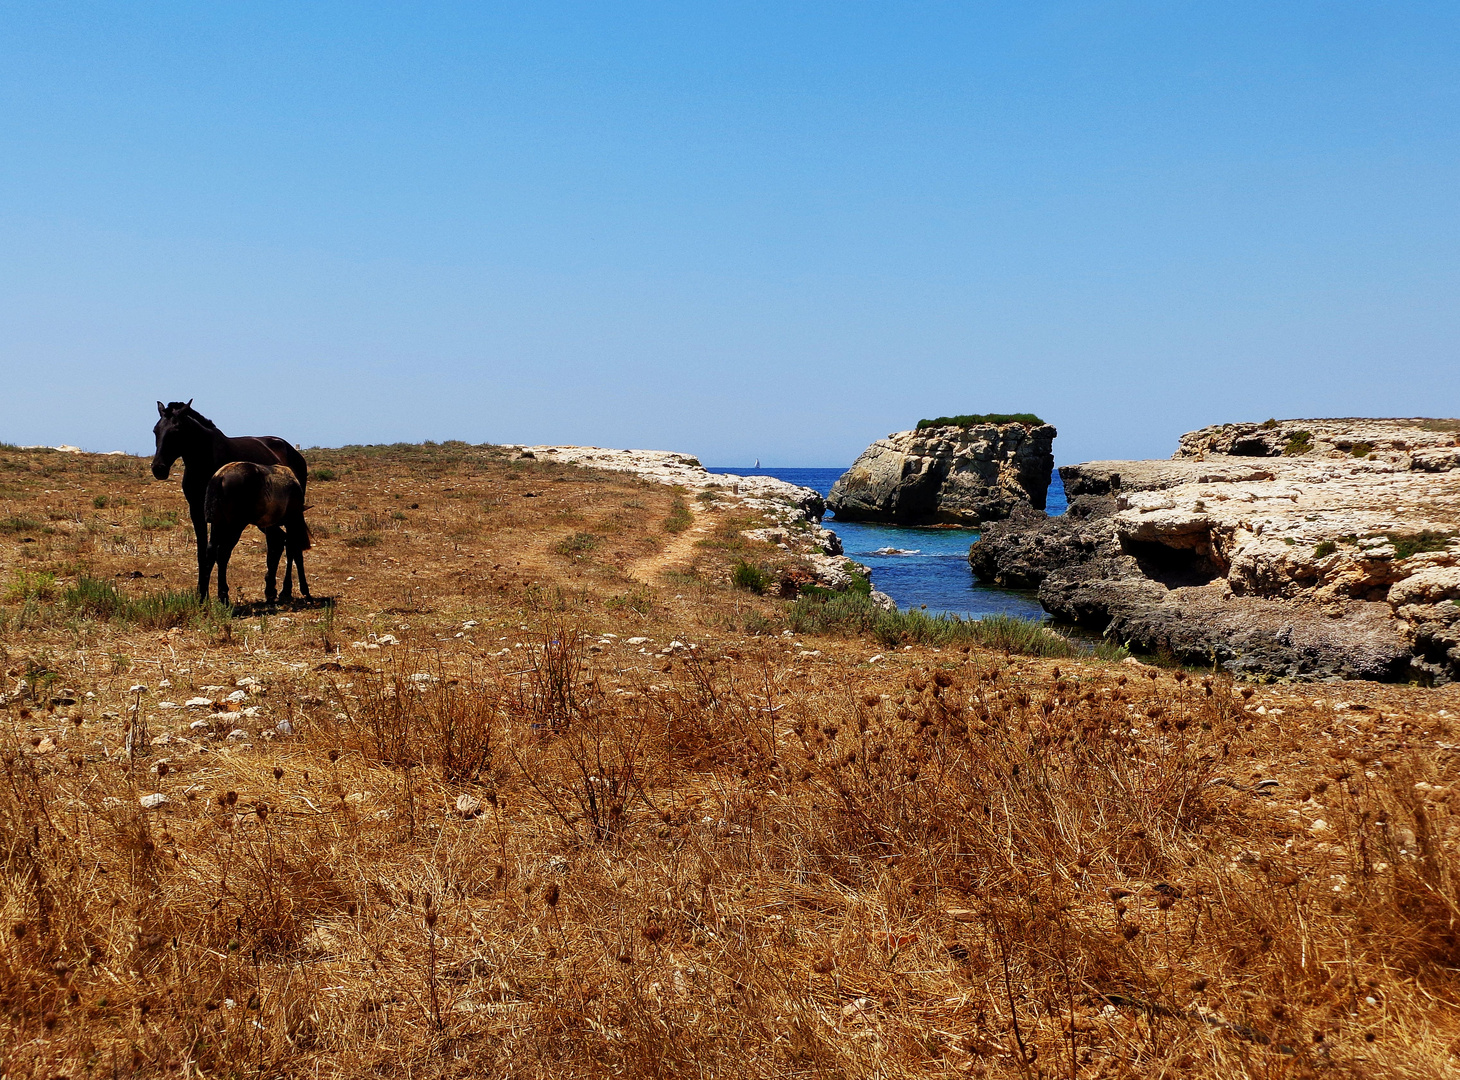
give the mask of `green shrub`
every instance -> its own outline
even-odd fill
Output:
[[[13,583],[6,590],[6,600],[21,602],[32,600],[48,601],[54,598],[57,582],[54,574],[47,572],[29,572],[17,569]]]
[[[152,531],[163,531],[171,529],[179,524],[179,515],[177,511],[171,510],[156,512],[145,510],[140,515],[140,525],[142,529]]]
[[[39,522],[33,518],[15,515],[0,520],[0,533],[18,533],[34,531],[39,528]]]
[[[1279,422],[1274,418],[1270,418],[1259,425],[1261,429],[1268,430],[1274,429],[1279,426]]]
[[[1314,549],[1313,553],[1316,558],[1324,558],[1335,553],[1338,549],[1337,543],[1332,540],[1326,540],[1317,544]]]
[[[96,494],[92,500],[92,504],[95,509],[105,509],[108,505],[110,500],[108,496],[104,494]]]
[[[1444,533],[1432,530],[1424,530],[1416,534],[1386,534],[1388,540],[1394,545],[1396,559],[1405,559],[1415,554],[1444,550],[1456,533]]]
[[[1045,422],[1033,413],[1018,413],[1014,414],[968,414],[919,420],[916,429],[923,430],[934,427],[954,426],[959,427],[967,427],[991,424],[995,425],[1020,424],[1027,426],[1041,426]]]
[[[62,606],[73,613],[98,620],[137,625],[148,628],[163,628],[225,624],[232,616],[231,607],[211,598],[202,602],[194,590],[165,590],[132,597],[119,590],[113,583],[83,575],[62,596]]]
[[[558,542],[555,549],[558,554],[569,556],[584,554],[596,548],[601,538],[589,532],[578,532]]]
[[[744,629],[747,634],[758,636],[772,635],[778,632],[777,623],[759,611],[752,611],[746,614],[744,621]]]
[[[731,573],[731,582],[734,587],[747,590],[757,594],[763,594],[771,583],[772,577],[764,568],[741,559],[736,563]]]
[[[1374,448],[1371,443],[1361,441],[1351,446],[1350,453],[1352,457],[1361,459],[1367,458]]]
[[[819,595],[805,593],[788,608],[787,621],[790,628],[800,634],[870,635],[884,645],[919,644],[937,646],[972,644],[1023,655],[1060,658],[1084,656],[1084,649],[1039,623],[1004,615],[989,616],[981,620],[965,620],[953,615],[930,615],[922,611],[885,611],[874,604],[868,595],[851,591],[826,595],[823,589]]]
[[[326,466],[321,466],[309,470],[308,477],[312,480],[324,482],[332,481],[337,479],[338,474],[333,468]]]
[[[348,537],[345,541],[346,546],[353,548],[371,548],[379,546],[382,541],[380,533],[372,530],[357,533]]]
[[[1312,433],[1305,430],[1290,433],[1286,446],[1282,453],[1286,456],[1296,456],[1312,451]]]
[[[693,523],[693,515],[687,503],[681,495],[675,495],[668,514],[663,521],[663,526],[666,531],[673,534],[679,534],[688,529]]]

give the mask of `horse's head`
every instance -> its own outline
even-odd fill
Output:
[[[157,401],[159,420],[154,427],[154,434],[156,447],[152,467],[153,476],[159,480],[166,480],[174,463],[184,453],[187,436],[184,429],[191,404],[190,399],[187,403],[173,402],[167,405]]]

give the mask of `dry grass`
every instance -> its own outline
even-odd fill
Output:
[[[1437,1076],[1456,1069],[1459,945],[1453,688],[1242,686],[1221,678],[1093,661],[1024,659],[976,646],[902,648],[871,664],[871,639],[742,636],[747,615],[784,627],[786,605],[729,586],[735,552],[697,546],[690,572],[652,589],[621,570],[662,544],[674,494],[627,478],[506,460],[490,449],[446,445],[311,453],[336,479],[310,484],[321,533],[310,575],[336,604],[161,631],[78,616],[52,619],[36,588],[8,593],[0,647],[6,678],[0,760],[0,1070],[4,1075],[519,1076]],[[0,452],[0,518],[38,523],[0,538],[0,572],[52,575],[57,598],[81,576],[155,590],[187,587],[191,537],[140,525],[181,498],[149,482],[137,461]],[[615,519],[589,547],[574,521]],[[380,543],[361,550],[346,538],[373,531]],[[262,557],[240,549],[239,580]]]

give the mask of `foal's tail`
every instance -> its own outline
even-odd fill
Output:
[[[302,541],[299,545],[299,550],[309,550],[312,546],[312,539],[310,530],[301,512],[297,520],[297,527]]]

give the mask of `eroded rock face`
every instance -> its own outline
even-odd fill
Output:
[[[944,427],[894,433],[872,444],[833,487],[826,503],[838,518],[916,524],[975,524],[1007,518],[1018,508],[1043,509],[1053,468],[1052,443],[1057,433],[1053,426],[991,425]]]
[[[1043,607],[1060,619],[1096,628],[1138,648],[1243,672],[1304,677],[1456,679],[1460,670],[1460,470],[1440,466],[1460,453],[1460,422],[1446,420],[1300,421],[1215,427],[1183,436],[1177,458],[1166,462],[1100,462],[1061,468],[1072,509],[1063,520],[1028,514],[988,528],[970,553],[970,564],[982,580],[1037,589]]]

